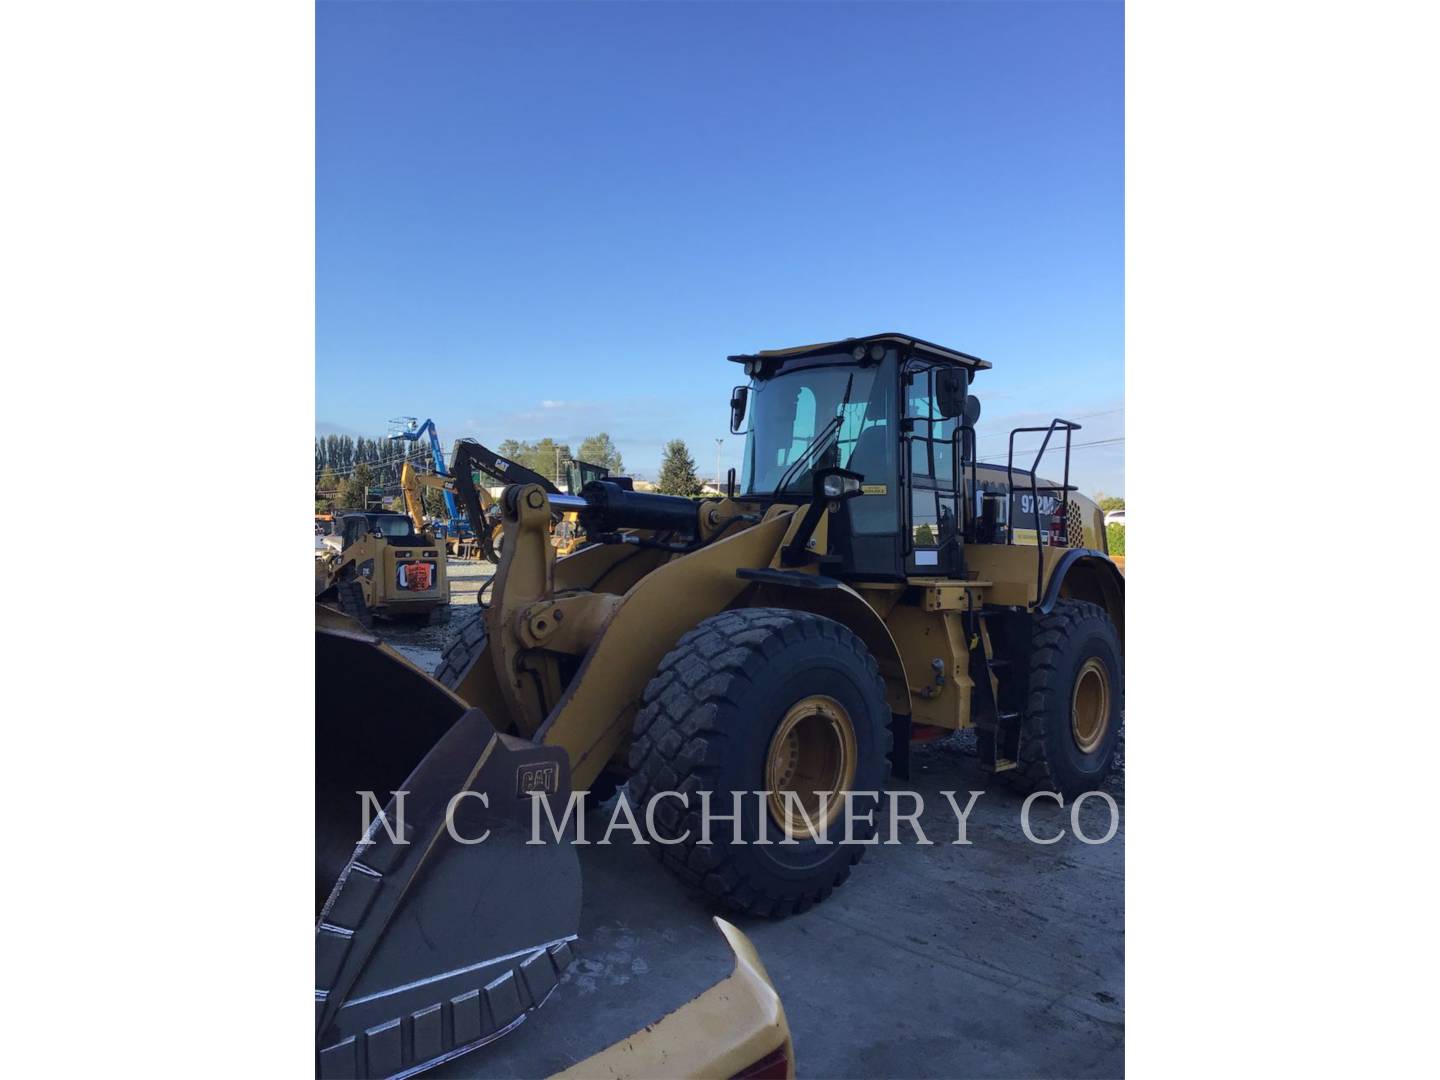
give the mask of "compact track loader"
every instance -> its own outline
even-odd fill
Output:
[[[340,610],[368,626],[375,617],[421,616],[432,622],[449,620],[449,593],[444,553],[433,533],[415,525],[407,515],[380,511],[345,510],[335,514],[334,531],[315,555],[315,599],[336,603]]]

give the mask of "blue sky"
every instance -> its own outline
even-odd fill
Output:
[[[996,365],[973,384],[983,403],[980,450],[1002,454],[1010,426],[1058,415],[1081,417],[1073,468],[1082,490],[1124,490],[1123,437],[1123,7],[1118,3],[323,3],[317,6],[317,431],[380,435],[391,415],[433,416],[447,446],[454,437],[578,440],[601,429],[615,437],[630,472],[654,477],[664,442],[684,437],[705,474],[714,470],[715,438],[724,436],[724,466],[739,464],[741,437],[728,435],[729,354],[895,329],[978,354]]]

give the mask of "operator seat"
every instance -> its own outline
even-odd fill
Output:
[[[861,473],[869,482],[883,482],[888,470],[887,460],[890,443],[888,425],[882,422],[866,428],[860,433],[846,468]]]

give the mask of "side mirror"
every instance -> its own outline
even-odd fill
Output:
[[[745,417],[748,400],[749,390],[748,386],[738,386],[733,389],[730,403],[731,411],[731,419],[730,430],[733,435],[741,433]]]
[[[973,429],[981,414],[981,400],[974,396],[967,396],[962,419],[962,426]]]
[[[935,384],[936,402],[940,415],[945,418],[954,418],[962,415],[965,409],[967,378],[963,369],[955,368],[942,368],[937,371]]]

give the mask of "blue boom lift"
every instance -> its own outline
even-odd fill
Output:
[[[433,420],[427,418],[421,425],[415,417],[400,417],[390,420],[390,439],[417,442],[428,433],[432,457],[436,474],[443,477],[449,476],[440,440]],[[468,534],[469,529],[468,522],[461,516],[454,494],[450,491],[442,491],[447,510],[450,534],[457,537]]]

